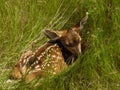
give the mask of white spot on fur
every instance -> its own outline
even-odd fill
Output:
[[[38,64],[39,63],[38,60],[34,63]]]
[[[56,51],[56,54],[58,55],[62,54],[60,52]]]
[[[41,53],[42,56],[46,55],[45,54],[45,52]]]
[[[39,61],[43,56],[41,55],[40,55],[41,56],[37,57]]]
[[[61,56],[59,56],[58,55],[57,60],[63,59]]]
[[[54,70],[57,70],[57,67],[55,67]]]
[[[52,55],[52,58],[56,58],[56,55]]]
[[[37,63],[35,61],[31,66],[33,66]]]
[[[56,62],[54,60],[50,62],[54,64]]]
[[[41,66],[37,65],[35,67],[36,69],[40,67]]]
[[[26,59],[24,59],[23,62],[24,65],[26,63]]]
[[[47,64],[48,68],[50,65],[51,64]]]
[[[30,56],[33,57],[34,57],[34,53],[33,55]]]

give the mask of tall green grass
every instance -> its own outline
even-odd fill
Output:
[[[120,11],[119,0],[80,0],[0,0],[0,74],[0,90],[13,90],[17,89],[22,90],[36,89],[41,90],[62,90],[66,89],[75,90],[120,90],[120,24]],[[43,32],[46,29],[61,30],[73,26],[80,21],[81,17],[85,15],[85,12],[89,12],[89,18],[87,23],[85,26],[84,30],[81,31],[82,40],[83,54],[79,56],[76,62],[66,70],[57,75],[48,77],[34,82],[29,84],[25,84],[22,80],[16,80],[12,82],[13,83],[8,82],[10,72],[15,63],[23,52],[28,49],[32,49],[34,50],[45,42],[46,42],[46,38],[44,37]],[[35,86],[38,81],[41,85],[37,87]],[[35,43],[37,39],[38,43]]]

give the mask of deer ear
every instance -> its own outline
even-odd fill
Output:
[[[82,29],[83,29],[86,22],[87,22],[88,16],[88,12],[86,12],[86,15],[81,19],[79,28]]]
[[[61,37],[57,34],[57,32],[50,30],[45,30],[44,32],[45,36],[46,36],[51,40],[48,42],[54,42],[58,40],[60,40]]]

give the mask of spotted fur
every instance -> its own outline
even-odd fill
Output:
[[[46,74],[55,74],[59,72],[63,69],[67,67],[66,63],[64,61],[64,57],[62,55],[61,48],[59,48],[59,46],[57,44],[47,43],[45,44],[33,53],[32,51],[28,51],[24,53],[21,57],[20,61],[15,65],[14,69],[11,74],[12,76],[12,77],[16,78],[20,78],[23,76],[21,75],[26,75],[25,81],[26,79],[26,81],[30,81],[32,80],[42,73],[43,76],[46,76]]]

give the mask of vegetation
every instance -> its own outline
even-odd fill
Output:
[[[119,3],[120,5],[120,0],[0,0],[0,90],[35,90],[33,89],[40,90],[62,90],[66,89],[75,90],[120,90],[120,24],[120,8]],[[11,70],[15,63],[19,58],[22,52],[28,49],[32,49],[34,50],[39,46],[43,44],[46,40],[42,32],[47,28],[57,30],[62,30],[73,26],[80,21],[81,17],[85,16],[85,12],[89,12],[89,18],[87,23],[85,26],[84,30],[81,31],[82,39],[82,47],[84,54],[80,55],[76,62],[67,69],[68,70],[63,71],[59,74],[42,79],[37,79],[37,81],[32,82],[28,84],[25,83],[21,80],[16,80],[12,82],[9,81],[9,75]],[[36,39],[40,42],[35,43]],[[36,84],[39,82],[40,86]]]

